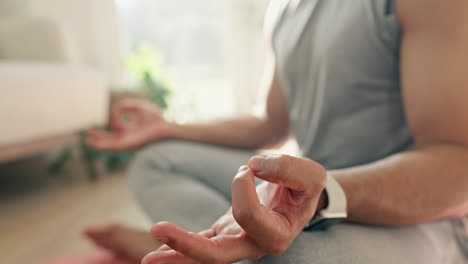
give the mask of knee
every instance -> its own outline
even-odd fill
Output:
[[[173,166],[173,157],[177,157],[178,153],[183,150],[184,143],[181,141],[166,141],[153,144],[146,147],[137,152],[131,162],[128,174],[130,185],[134,187],[147,184],[149,180],[155,180],[165,174],[164,172],[170,171]]]
[[[186,149],[186,143],[182,141],[164,141],[149,145],[137,152],[132,162],[132,166],[142,166],[149,167],[157,169],[168,169],[173,161],[174,163],[174,157],[176,157],[182,152]]]

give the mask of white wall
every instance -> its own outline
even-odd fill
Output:
[[[96,66],[103,69],[109,78],[111,85],[118,86],[121,84],[121,63],[117,16],[114,1],[112,0],[0,0],[0,18],[29,15],[49,18],[58,21],[62,27],[66,28],[67,33],[73,41],[73,46],[75,46],[78,53],[79,61],[84,64]]]
[[[15,16],[19,14],[24,13],[25,9],[24,7],[27,1],[30,1],[28,0],[0,0],[0,18]]]

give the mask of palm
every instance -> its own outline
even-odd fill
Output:
[[[166,245],[163,246],[154,253],[160,255],[150,263],[164,263],[167,261],[171,263],[197,264],[202,263],[217,263],[218,256],[211,256],[207,258],[203,256],[199,256],[199,261],[195,260],[197,254],[202,254],[206,251],[205,255],[216,253],[220,253],[225,260],[225,263],[234,263],[246,259],[257,259],[266,254],[245,231],[236,221],[232,213],[232,207],[228,212],[216,221],[212,228],[197,234],[193,234],[181,229],[174,225],[169,223],[160,223],[157,227],[153,229],[153,232],[166,232],[178,235],[180,240],[183,240],[190,245],[184,246],[185,250],[177,247],[177,251]]]
[[[264,182],[256,188],[256,194],[243,191],[251,189],[244,185],[239,184],[239,188],[240,192],[233,192],[233,207],[244,208],[244,212],[238,212],[237,220],[247,233],[254,237],[256,242],[273,254],[280,253],[287,249],[280,245],[290,245],[295,237],[301,232],[307,221],[311,219],[315,211],[318,200],[309,198],[304,192],[289,188],[282,185],[268,182]],[[277,234],[274,236],[265,236],[265,234]],[[258,203],[256,200],[254,195],[258,195]]]
[[[285,237],[296,237],[305,225],[296,218],[305,211],[314,212],[314,210],[306,207],[315,207],[315,203],[310,203],[306,197],[301,193],[277,184],[265,182],[257,186],[256,190],[260,204],[260,212],[257,217],[260,217],[264,227],[260,228],[261,232],[267,232],[273,234],[283,233]],[[230,235],[236,235],[243,238],[244,243],[256,243],[239,224],[234,217],[231,209],[215,223],[212,228],[217,236]],[[311,214],[300,218],[303,218],[307,220],[311,218]]]
[[[209,263],[232,263],[247,259],[257,259],[268,253],[277,254],[284,252],[312,216],[317,205],[318,195],[313,195],[298,188],[290,188],[293,184],[278,184],[265,182],[256,187],[253,171],[244,168],[236,177],[233,182],[232,196],[233,200],[233,207],[213,225],[211,229],[197,234],[190,233],[170,223],[162,223],[155,225],[152,231],[155,237],[164,237],[169,239],[161,241],[168,245],[164,246],[144,259],[143,263],[147,264],[166,263],[182,263],[186,264]]]
[[[115,106],[112,110],[111,122],[111,126],[112,130],[120,132],[139,130],[160,123],[158,124],[166,123],[161,113],[157,107],[149,103],[145,102],[139,102],[131,101],[124,104],[119,104]]]
[[[155,141],[163,137],[168,132],[168,124],[164,119],[158,108],[147,102],[131,100],[132,101],[125,101],[113,107],[110,123],[113,132],[108,132],[97,130],[89,130],[88,144],[99,150],[103,150],[118,151],[134,149],[142,146],[152,141]]]

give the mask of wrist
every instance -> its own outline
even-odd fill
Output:
[[[172,122],[166,122],[163,130],[161,133],[161,139],[173,139],[177,138],[178,131],[180,131],[180,125],[176,123]]]
[[[340,185],[332,175],[328,174],[327,177],[327,183],[324,191],[321,193],[315,214],[314,218],[305,226],[304,230],[310,230],[325,229],[334,224],[344,221],[347,217],[347,206],[346,195]]]
[[[146,142],[149,143],[161,140],[164,140],[174,138],[174,136],[176,129],[176,124],[167,122],[168,123],[164,122],[165,123],[157,123],[150,126],[146,131],[147,131],[146,136]]]

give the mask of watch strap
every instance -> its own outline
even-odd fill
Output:
[[[311,229],[322,229],[328,227],[328,226],[344,220],[347,218],[347,201],[345,192],[341,186],[331,174],[327,174],[327,181],[325,191],[328,197],[328,206],[317,213],[313,219],[308,223],[304,229],[310,230]]]

